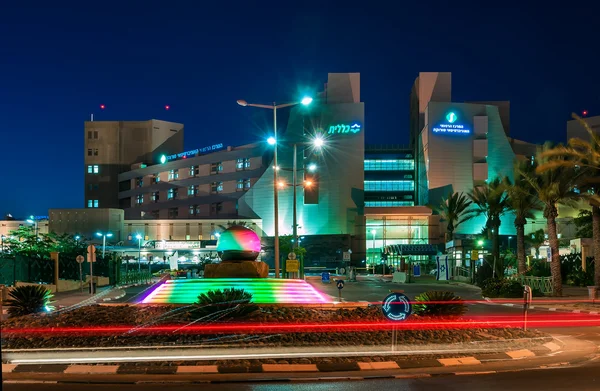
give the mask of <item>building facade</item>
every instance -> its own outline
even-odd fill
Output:
[[[175,123],[157,120],[147,121],[86,121],[84,125],[84,208],[121,208],[128,206],[120,204],[118,195],[120,191],[127,190],[120,187],[118,178],[119,174],[130,170],[132,165],[142,163],[155,161],[156,157],[162,154],[171,154],[183,150],[183,125]]]

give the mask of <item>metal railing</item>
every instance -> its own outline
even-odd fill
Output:
[[[528,285],[533,289],[537,289],[545,294],[553,294],[553,288],[552,284],[553,278],[551,277],[539,277],[531,276],[515,275],[507,278],[515,280],[524,285]]]
[[[122,274],[119,282],[121,285],[125,285],[141,283],[149,283],[152,279],[152,275],[149,271],[145,270],[140,272],[136,271],[130,271]]]

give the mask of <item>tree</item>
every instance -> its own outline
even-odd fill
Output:
[[[562,285],[561,266],[557,231],[558,203],[573,206],[576,200],[582,197],[574,191],[579,183],[582,171],[567,165],[556,164],[548,165],[553,161],[566,159],[559,156],[550,157],[546,154],[551,148],[547,143],[533,162],[532,168],[525,170],[518,168],[519,173],[532,187],[533,191],[538,197],[543,207],[543,215],[547,222],[548,234],[552,258],[551,267],[553,290],[554,295],[562,296]]]
[[[531,186],[519,173],[521,171],[526,171],[531,169],[531,162],[521,162],[517,164],[515,176],[515,183],[508,187],[508,192],[510,208],[515,214],[514,224],[516,229],[518,272],[521,274],[526,271],[525,234],[525,225],[528,219],[534,218],[533,210],[541,210],[541,205]]]
[[[576,231],[576,235],[581,238],[593,238],[593,223],[592,212],[588,210],[580,210],[578,216],[574,219],[574,223],[577,229]]]
[[[447,241],[453,240],[453,232],[457,229],[459,225],[467,221],[473,217],[473,214],[467,210],[473,204],[463,192],[450,192],[447,198],[443,198],[438,206],[431,207],[441,216],[441,220],[447,222]]]
[[[511,185],[507,178],[497,178],[482,186],[475,187],[468,195],[475,207],[475,215],[482,215],[486,217],[486,226],[491,230],[492,238],[492,253],[495,264],[495,269],[497,277],[502,278],[504,274],[504,269],[503,262],[500,256],[499,229],[501,224],[501,216],[510,210],[510,206],[507,188]]]
[[[600,165],[600,136],[594,132],[585,120],[575,114],[572,114],[573,118],[577,120],[584,128],[589,136],[589,141],[584,140],[577,138],[571,138],[566,146],[558,146],[545,152],[544,157],[550,160],[538,167],[538,172],[549,171],[554,169],[575,170],[580,172],[579,183],[574,184],[574,188],[577,188],[581,195],[581,198],[586,199],[590,203],[591,209],[593,248],[594,246],[595,272],[594,282],[596,286],[600,286]]]

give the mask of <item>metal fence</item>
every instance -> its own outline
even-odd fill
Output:
[[[552,284],[553,278],[551,277],[540,277],[516,275],[509,277],[509,278],[517,281],[523,285],[528,285],[533,289],[537,289],[545,294],[553,294],[553,288]]]

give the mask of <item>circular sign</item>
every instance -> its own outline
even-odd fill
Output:
[[[336,283],[338,289],[340,290],[344,288],[344,281],[342,280],[337,280]]]
[[[76,258],[76,261],[81,264],[82,263],[84,262],[84,257],[82,255],[78,255]]]
[[[339,273],[343,275],[344,274],[346,273],[346,269],[342,267],[342,268],[339,269]]]
[[[382,309],[384,316],[393,321],[402,321],[406,320],[411,313],[412,309],[409,298],[405,295],[400,293],[392,293],[384,299],[382,305]]]
[[[290,252],[288,255],[288,259],[295,260],[296,258],[296,254],[294,252]]]

